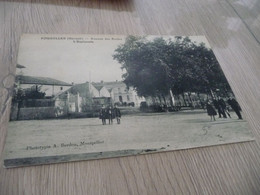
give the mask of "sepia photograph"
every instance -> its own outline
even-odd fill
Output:
[[[7,136],[4,154],[4,164],[5,168],[64,162],[107,158],[151,153],[193,148],[248,141],[254,140],[242,109],[231,88],[205,36],[162,36],[148,35],[144,36],[130,35],[76,35],[26,34],[21,37],[19,49]]]

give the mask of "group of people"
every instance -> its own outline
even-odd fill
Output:
[[[100,108],[99,117],[102,121],[102,124],[105,125],[106,125],[106,119],[110,120],[109,121],[109,124],[113,124],[113,119],[115,119],[116,117],[117,123],[118,124],[120,124],[121,117],[121,113],[119,109],[115,104],[115,106],[113,109],[112,106],[106,107],[103,105],[101,109]]]
[[[215,117],[218,113],[220,119],[221,118],[227,118],[227,115],[230,119],[231,117],[228,107],[227,108],[226,102],[227,102],[234,111],[238,117],[238,119],[242,120],[243,119],[241,113],[241,109],[238,103],[234,98],[230,97],[229,96],[228,100],[225,102],[223,98],[219,97],[215,99],[212,100],[214,101],[207,101],[206,105],[207,113],[211,118],[211,122],[213,119],[214,121],[216,120]]]

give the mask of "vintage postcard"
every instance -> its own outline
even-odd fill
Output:
[[[208,42],[204,36],[155,36],[83,35],[22,35],[20,43],[10,117],[5,147],[4,166],[8,168],[13,167],[114,157],[209,146],[253,140],[242,110],[234,95],[230,86]]]

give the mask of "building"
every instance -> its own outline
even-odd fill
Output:
[[[140,98],[135,91],[131,88],[127,89],[127,87],[124,83],[119,81],[114,82],[101,82],[97,83],[91,82],[93,83],[87,82],[73,85],[72,87],[65,91],[59,94],[55,98],[55,106],[60,114],[68,112],[94,112],[99,110],[103,105],[107,106],[113,104],[123,105],[140,106],[140,102],[145,100],[144,98]]]
[[[53,98],[55,95],[60,93],[67,89],[69,89],[72,85],[65,82],[50,78],[46,77],[37,77],[31,76],[17,75],[15,79],[15,90],[13,98],[11,112],[11,117],[10,115],[11,120],[21,120],[40,119],[51,118],[55,117],[55,102]]]
[[[141,97],[138,96],[135,90],[131,87],[127,88],[126,84],[121,81],[109,82],[104,82],[102,81],[98,83],[91,83],[94,85],[92,86],[105,87],[109,93],[110,96],[113,104],[124,105],[140,106],[141,101],[145,101],[145,98]],[[108,95],[107,93],[106,91],[106,95]]]
[[[98,97],[108,97],[112,98],[111,95],[111,90],[109,90],[105,85],[104,87],[103,83],[92,83],[92,84],[98,91],[99,92]]]
[[[73,94],[69,92],[69,90],[66,91],[59,94],[53,98],[55,103],[54,102],[55,112],[56,117],[62,115],[70,113],[78,112],[82,112],[82,108],[81,106],[82,102],[82,98],[79,95],[79,93]]]
[[[103,104],[107,105],[111,104],[111,99],[109,91],[104,86],[96,85],[91,84],[93,83],[85,82],[87,83],[76,84],[67,90],[59,94],[55,97],[55,106],[59,110],[61,114],[66,112],[87,112],[96,111],[100,109]]]
[[[45,97],[53,97],[57,94],[68,89],[73,85],[62,81],[61,81],[47,77],[39,77],[31,76],[17,75],[15,79],[16,88],[23,89],[39,90],[45,93]]]
[[[146,100],[144,98],[137,96],[137,94],[132,87],[128,88],[122,81],[93,83],[87,82],[73,85],[62,81],[46,77],[38,77],[18,75],[16,78],[16,89],[22,89],[23,92],[30,91],[31,97],[27,96],[19,101],[14,99],[14,101],[11,120],[43,119],[48,118],[62,117],[74,113],[77,115],[81,115],[84,113],[97,113],[103,105],[107,106],[116,104],[122,106],[135,106],[139,107],[141,102]],[[36,96],[33,94],[40,94],[41,97]],[[45,94],[41,95],[43,91]]]

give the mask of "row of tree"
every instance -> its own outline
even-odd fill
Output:
[[[201,93],[212,95],[215,90],[222,94],[226,95],[232,91],[226,79],[212,50],[203,43],[197,43],[186,37],[177,36],[173,39],[156,38],[152,39],[148,37],[132,36],[128,36],[124,44],[118,46],[114,53],[113,58],[119,62],[124,73],[122,77],[127,86],[133,86],[136,90],[139,96],[164,97],[169,94],[170,89],[174,95],[177,95],[193,92],[200,94]]]

